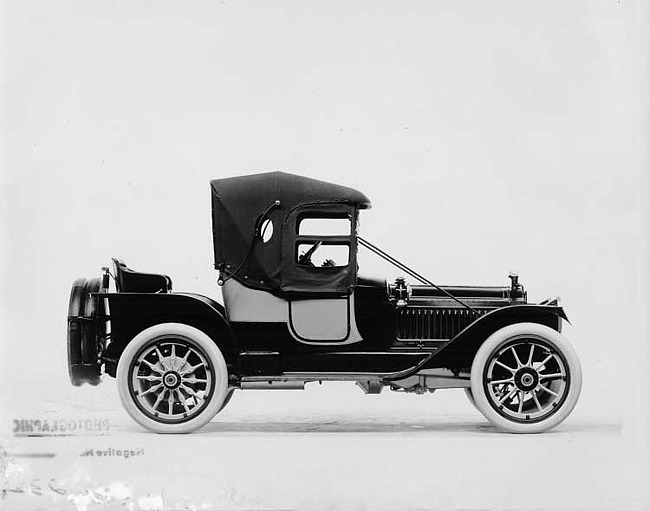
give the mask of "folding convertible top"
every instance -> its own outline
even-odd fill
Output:
[[[289,215],[297,208],[310,205],[327,207],[346,206],[358,209],[371,208],[370,200],[362,193],[351,188],[314,179],[282,172],[272,172],[245,176],[211,180],[213,233],[215,267],[229,275],[235,272],[233,277],[246,286],[270,291],[278,295],[286,294],[281,285],[283,268],[282,237],[293,234],[286,231]],[[255,227],[264,213],[272,222],[273,236],[265,243],[255,239]],[[290,263],[285,256],[285,271]]]

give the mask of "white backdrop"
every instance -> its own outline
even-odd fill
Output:
[[[220,299],[212,260],[209,179],[281,169],[354,187],[369,195],[374,207],[361,215],[361,234],[440,284],[508,285],[507,272],[517,270],[532,302],[560,294],[572,324],[565,331],[580,355],[584,371],[583,395],[574,415],[618,421],[639,436],[641,452],[647,452],[648,379],[647,292],[647,6],[642,2],[288,2],[236,2],[226,0],[191,2],[5,2],[3,15],[2,238],[0,382],[4,409],[48,395],[77,395],[68,383],[65,362],[65,323],[70,285],[75,278],[96,276],[112,257],[121,257],[134,269],[170,274],[176,290],[197,292]],[[394,278],[399,273],[362,253],[361,272]],[[321,399],[343,400],[335,391]]]

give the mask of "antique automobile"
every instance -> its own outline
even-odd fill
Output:
[[[113,258],[113,271],[103,267],[100,277],[75,280],[71,291],[68,321],[68,369],[72,384],[99,384],[103,372],[116,379],[120,398],[128,414],[143,427],[158,433],[186,433],[204,426],[227,404],[236,389],[303,389],[307,382],[353,381],[367,394],[378,394],[384,389],[422,394],[448,388],[463,388],[472,404],[499,430],[516,433],[538,433],[556,426],[570,414],[578,399],[581,387],[581,367],[573,347],[560,333],[567,316],[557,299],[528,304],[526,292],[513,273],[507,286],[498,287],[438,286],[357,234],[359,212],[371,206],[365,194],[343,186],[281,172],[211,180],[214,257],[224,304],[202,295],[173,291],[169,276],[135,271]],[[392,282],[360,276],[356,257],[360,246],[395,265],[403,275]]]

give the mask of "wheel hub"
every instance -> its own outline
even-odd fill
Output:
[[[532,368],[528,367],[523,367],[515,373],[514,382],[518,389],[524,391],[530,391],[536,388],[539,382],[539,376],[536,370]]]
[[[165,373],[163,377],[163,383],[166,388],[171,389],[176,389],[180,385],[182,381],[180,375],[174,371],[170,371]]]

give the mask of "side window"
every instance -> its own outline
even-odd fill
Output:
[[[299,220],[298,235],[302,236],[349,236],[351,233],[351,221],[349,217],[339,218],[305,217]]]
[[[263,222],[260,228],[260,237],[263,243],[268,243],[271,239],[273,235],[274,227],[273,229],[273,224],[270,218],[266,218]]]
[[[299,243],[297,249],[296,260],[299,265],[314,267],[339,267],[349,265],[350,249],[347,244],[324,244],[319,241],[314,243]]]
[[[306,215],[298,219],[297,236],[313,238],[308,240],[301,240],[297,243],[296,262],[300,265],[314,267],[340,267],[348,265],[350,260],[350,251],[349,238],[352,234],[352,222],[350,217],[346,215],[329,216]]]

